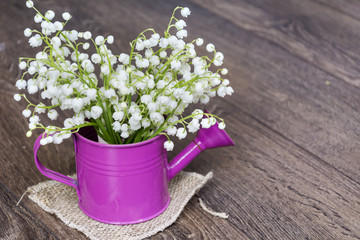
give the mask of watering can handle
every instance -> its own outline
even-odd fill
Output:
[[[43,166],[40,162],[37,156],[37,153],[40,147],[41,146],[40,141],[43,137],[43,134],[41,134],[37,139],[34,144],[34,157],[36,165],[40,172],[45,176],[52,179],[68,185],[78,189],[78,186],[77,181],[69,177],[63,175],[54,171],[48,169]]]

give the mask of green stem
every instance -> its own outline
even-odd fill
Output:
[[[99,135],[107,142],[109,142],[107,141],[111,142],[111,137],[106,130],[103,125],[100,119],[95,119],[96,124],[99,129],[100,129],[102,134]]]
[[[137,131],[136,136],[134,140],[134,143],[140,142],[142,138],[143,132],[144,134],[145,129],[141,128],[141,129]]]
[[[125,144],[127,144],[132,143],[136,136],[136,132],[134,132],[127,140],[126,138]]]

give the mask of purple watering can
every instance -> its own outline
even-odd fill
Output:
[[[224,130],[220,130],[217,124],[207,129],[200,129],[195,139],[168,164],[167,153],[163,145],[166,140],[166,136],[160,135],[144,142],[122,145],[102,144],[97,142],[97,136],[95,130],[91,127],[82,128],[78,133],[73,134],[76,158],[77,181],[68,177],[44,167],[39,161],[37,154],[42,136],[40,135],[34,145],[34,151],[35,163],[42,174],[52,179],[76,188],[79,201],[79,207],[86,215],[98,221],[111,224],[134,224],[149,220],[161,214],[167,207],[170,201],[168,182],[197,156],[203,150],[217,147],[234,146],[233,142]]]

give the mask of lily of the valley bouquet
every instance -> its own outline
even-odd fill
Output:
[[[184,110],[192,103],[208,104],[210,98],[217,95],[221,97],[232,94],[233,90],[229,85],[229,80],[222,78],[228,72],[226,68],[221,68],[224,57],[221,52],[216,51],[215,46],[210,43],[205,46],[210,56],[198,56],[195,48],[205,43],[200,37],[190,42],[183,41],[187,36],[186,21],[174,17],[178,10],[185,19],[191,14],[188,7],[176,7],[163,37],[152,29],[146,29],[131,43],[129,52],[116,54],[107,47],[114,42],[114,36],[94,36],[90,31],[65,30],[67,22],[72,18],[68,12],[62,14],[62,21],[54,21],[55,13],[51,10],[43,14],[36,9],[32,1],[28,0],[25,4],[36,11],[34,21],[42,26],[40,30],[26,28],[24,32],[31,47],[44,47],[33,57],[20,57],[19,68],[25,72],[15,85],[19,89],[26,89],[29,94],[41,93],[41,98],[50,104],[30,102],[24,93],[13,95],[16,101],[24,99],[29,103],[22,113],[29,121],[29,130],[26,134],[29,138],[35,129],[43,129],[45,133],[40,143],[44,145],[50,143],[58,144],[82,127],[93,126],[101,139],[110,144],[126,144],[140,142],[162,134],[167,136],[169,140],[163,146],[168,150],[172,150],[174,145],[169,136],[175,135],[180,139],[186,138],[187,132],[196,132],[200,127],[208,128],[217,123],[222,130],[225,126],[223,119],[198,109],[194,110],[191,115],[183,116]],[[57,120],[59,110],[72,110],[73,116],[65,120],[62,126],[46,126],[41,123],[40,114],[46,114],[50,120]]]

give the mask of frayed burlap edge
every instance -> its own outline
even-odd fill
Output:
[[[130,240],[143,239],[152,236],[168,227],[174,223],[188,202],[214,174],[210,172],[205,176],[192,172],[186,172],[182,171],[170,182],[169,189],[171,200],[169,206],[165,212],[159,216],[149,221],[133,225],[112,225],[98,222],[88,217],[77,207],[78,203],[75,189],[64,184],[52,180],[40,183],[34,186],[28,187],[29,198],[47,212],[54,214],[64,222],[68,226],[82,232],[88,237],[93,240],[118,239],[126,239]],[[69,216],[64,208],[67,203],[62,207],[60,202],[53,206],[50,204],[59,201],[57,195],[62,196],[68,192],[72,194],[71,202],[73,209],[70,211],[75,211],[74,215]],[[50,189],[58,192],[58,194],[49,194]],[[82,222],[77,222],[79,217],[85,220]]]

